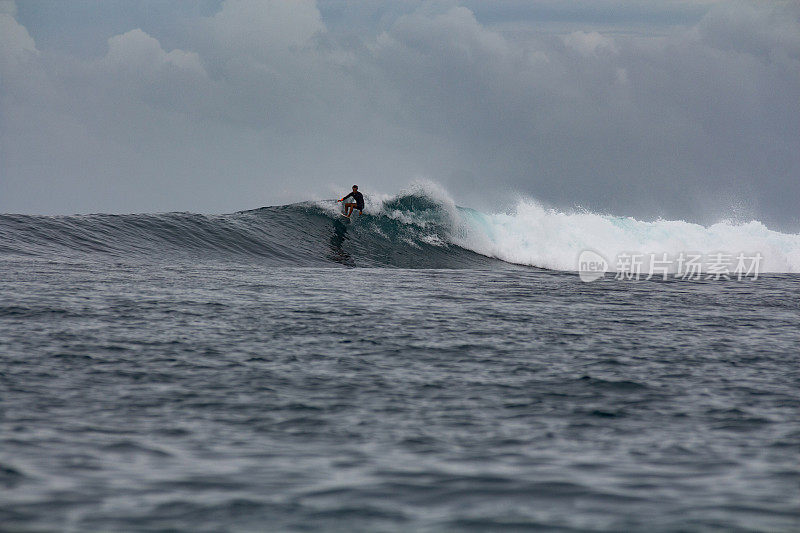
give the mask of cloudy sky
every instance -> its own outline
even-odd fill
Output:
[[[670,0],[389,1],[385,2],[228,0],[223,1],[115,0],[0,0],[0,212],[55,214],[99,212],[153,212],[173,210],[218,213],[312,199],[333,198],[357,182],[365,192],[396,193],[420,178],[440,183],[460,204],[491,211],[506,209],[521,195],[564,209],[581,208],[648,219],[678,218],[707,223],[728,217],[760,219],[776,229],[800,231],[800,9],[798,2],[745,2]]]

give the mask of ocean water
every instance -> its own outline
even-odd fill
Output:
[[[331,203],[296,204],[220,216],[187,214],[44,217],[0,214],[0,531],[796,531],[800,529],[800,315],[799,236],[773,232],[754,222],[703,227],[681,222],[642,222],[583,213],[567,215],[524,204],[515,214],[485,214],[456,207],[434,194],[416,193],[375,201],[360,219],[345,225]],[[608,256],[623,250],[761,252],[770,273],[744,280],[680,279],[582,281],[574,270],[576,252],[587,245]]]

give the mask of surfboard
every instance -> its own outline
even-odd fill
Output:
[[[358,212],[357,208],[354,208],[353,211],[349,217],[346,215],[347,209],[344,202],[341,203],[341,208],[340,215],[347,221],[351,221],[357,218],[358,216]]]

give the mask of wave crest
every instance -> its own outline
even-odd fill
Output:
[[[588,248],[610,260],[621,253],[704,253],[760,253],[764,258],[760,271],[800,273],[800,235],[776,232],[756,221],[740,224],[721,222],[708,227],[684,221],[657,220],[652,222],[587,212],[570,213],[544,207],[533,200],[521,199],[513,210],[503,213],[487,213],[456,205],[444,190],[434,184],[419,184],[393,197],[367,197],[366,214],[351,224],[344,224],[335,201],[310,202],[263,208],[225,215],[210,216],[187,213],[70,216],[56,217],[17,215],[0,215],[0,254],[51,257],[97,254],[114,257],[152,257],[159,258],[202,257],[251,258],[267,264],[306,266],[337,264],[411,268],[482,268],[503,262],[557,270],[575,271],[580,253]]]
[[[460,209],[461,214],[469,231],[457,242],[468,249],[509,262],[561,270],[576,270],[578,256],[584,250],[593,250],[610,260],[624,253],[663,254],[674,257],[683,252],[710,255],[718,253],[754,255],[759,252],[763,257],[762,272],[800,272],[800,234],[787,234],[771,230],[758,220],[744,223],[719,222],[708,227],[684,221],[667,220],[643,221],[632,218],[597,214],[589,212],[570,213],[546,208],[532,200],[520,200],[512,213],[485,214],[474,210]]]

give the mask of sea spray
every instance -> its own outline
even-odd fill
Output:
[[[708,256],[719,253],[734,256],[742,254],[763,256],[761,272],[800,272],[800,234],[787,234],[768,229],[762,222],[754,221],[740,224],[724,222],[706,226],[684,221],[665,220],[643,221],[628,217],[621,217],[584,212],[570,213],[542,206],[534,200],[520,200],[512,212],[489,214],[466,208],[459,208],[460,224],[454,232],[453,241],[463,247],[508,262],[560,270],[577,270],[577,257],[585,250],[593,250],[610,261],[622,254],[654,254],[672,257],[690,253]]]

